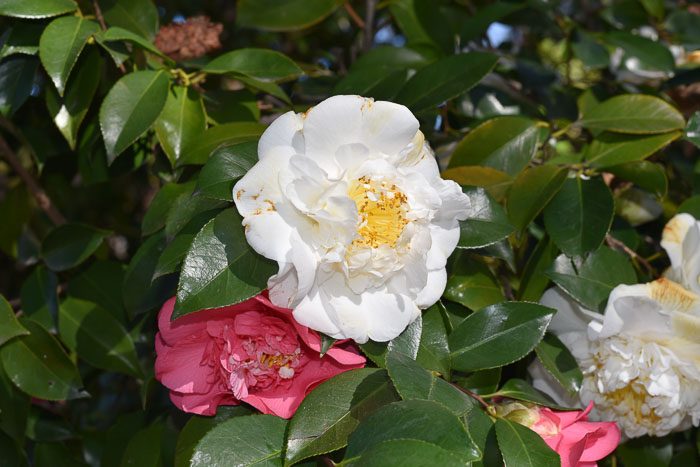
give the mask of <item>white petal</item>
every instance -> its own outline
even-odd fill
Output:
[[[283,200],[283,196],[278,183],[279,172],[287,167],[289,157],[281,154],[278,154],[259,161],[234,185],[233,192],[233,198],[239,212],[243,217],[247,217],[260,210],[265,210],[270,207],[269,201],[274,204]]]
[[[298,323],[337,339],[341,339],[345,337],[337,325],[330,320],[328,312],[329,304],[322,297],[321,293],[318,288],[314,288],[308,293],[294,309],[293,316]]]
[[[557,335],[570,332],[576,332],[585,333],[588,325],[590,321],[595,320],[602,321],[602,316],[584,308],[577,303],[557,286],[549,289],[545,292],[540,300],[540,304],[557,310],[549,326],[548,330]]]
[[[447,279],[446,268],[434,270],[428,272],[428,279],[426,287],[421,291],[415,301],[416,304],[419,308],[424,309],[429,307],[436,303],[440,298],[445,290]]]
[[[695,219],[690,215],[685,213],[674,216],[666,225],[663,231],[661,245],[666,251],[670,259],[673,268],[677,268],[681,266],[683,245],[683,241],[689,228],[696,223]]]
[[[258,158],[262,160],[273,154],[281,154],[288,157],[303,151],[303,134],[301,131],[303,127],[303,120],[300,115],[291,111],[282,115],[272,122],[260,138],[258,145]]]
[[[304,134],[307,155],[313,158],[330,173],[337,172],[339,168],[335,157],[341,147],[348,145],[361,144],[367,147],[371,154],[394,155],[410,144],[419,128],[418,121],[408,109],[402,105],[369,99],[358,96],[332,96],[305,113]]]

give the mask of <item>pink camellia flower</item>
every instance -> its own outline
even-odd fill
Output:
[[[170,299],[163,306],[158,317],[159,331],[156,337],[155,377],[169,389],[172,402],[183,411],[204,415],[215,415],[218,405],[236,405],[242,400],[264,413],[290,418],[308,393],[318,384],[342,372],[364,366],[365,358],[359,354],[351,343],[339,340],[321,357],[321,340],[319,334],[295,322],[291,310],[272,305],[265,292],[240,304],[190,314],[171,322],[175,298]]]
[[[501,416],[527,426],[540,435],[548,446],[560,455],[562,467],[597,467],[597,461],[602,459],[615,450],[620,441],[621,434],[616,422],[588,422],[588,413],[593,409],[593,402],[584,411],[554,411],[548,408],[519,402],[512,402],[496,407],[497,413]]]

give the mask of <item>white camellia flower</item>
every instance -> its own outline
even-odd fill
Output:
[[[584,309],[558,288],[551,288],[544,295],[540,303],[558,310],[549,327],[569,349],[578,362],[584,376],[579,396],[583,406],[592,401],[595,405],[593,419],[617,422],[627,437],[632,438],[646,435],[663,436],[673,431],[681,431],[700,422],[700,296],[663,277],[648,284],[622,285],[615,288],[610,295],[604,316]],[[550,395],[560,403],[569,405],[573,402],[540,366],[534,364],[530,369],[535,387]]]
[[[667,253],[671,262],[671,267],[666,272],[666,277],[681,284],[688,289],[700,295],[700,223],[692,216],[688,214],[679,214],[672,218],[664,228],[661,244]]]
[[[269,280],[270,298],[276,305],[292,308],[297,322],[335,338],[351,338],[360,343],[368,340],[387,341],[399,335],[426,308],[438,300],[446,285],[445,261],[455,248],[459,238],[459,220],[464,220],[469,201],[456,183],[441,179],[436,161],[419,128],[419,122],[405,106],[355,96],[334,96],[301,114],[289,112],[275,120],[261,137],[258,148],[259,162],[234,186],[234,201],[242,216],[248,242],[260,254],[279,263],[279,272]]]

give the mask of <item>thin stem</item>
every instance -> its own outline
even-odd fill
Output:
[[[465,388],[455,383],[449,383],[478,402],[482,405],[485,410],[490,413],[491,407],[480,395]]]
[[[0,155],[2,155],[17,174],[23,181],[37,202],[39,206],[46,214],[55,225],[65,224],[67,219],[57,210],[52,201],[36,180],[22,165],[19,159],[9,146],[4,138],[0,135]]]
[[[95,12],[95,16],[102,30],[105,31],[107,30],[107,26],[104,19],[101,9],[99,5],[98,0],[93,0],[93,7]],[[118,67],[122,74],[126,74],[127,72],[122,62],[118,66]]]
[[[359,28],[364,29],[365,27],[365,23],[349,2],[345,2],[344,7],[350,17],[355,23]]]
[[[655,268],[644,258],[637,254],[637,253],[622,242],[611,235],[607,234],[605,238],[606,242],[610,247],[615,248],[621,250],[631,257],[634,262],[637,262],[644,266],[644,267],[651,276],[655,276],[656,272]]]

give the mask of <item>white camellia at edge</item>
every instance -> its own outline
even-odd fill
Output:
[[[234,201],[242,216],[248,242],[260,254],[279,263],[279,272],[269,280],[270,298],[277,305],[294,309],[294,317],[300,323],[335,338],[350,338],[362,344],[368,340],[387,341],[397,336],[426,308],[438,300],[446,285],[445,261],[455,248],[459,238],[459,220],[464,220],[468,199],[456,183],[441,179],[434,155],[419,129],[419,122],[405,106],[356,96],[334,96],[301,114],[286,113],[273,122],[261,137],[258,148],[259,161],[234,187]]]
[[[672,261],[672,267],[666,275],[684,281],[680,284],[665,277],[646,284],[620,285],[611,292],[604,315],[584,309],[558,288],[549,289],[541,299],[542,304],[559,310],[548,328],[569,348],[581,367],[584,377],[579,396],[583,405],[595,402],[594,418],[618,422],[625,435],[630,438],[646,435],[663,436],[671,432],[684,430],[700,423],[700,296],[685,287],[693,285],[697,288],[698,267],[697,248],[692,248],[700,238],[700,226],[691,216],[681,215],[672,219],[666,226],[662,243]],[[566,405],[575,403],[538,363],[530,367],[534,386]]]

